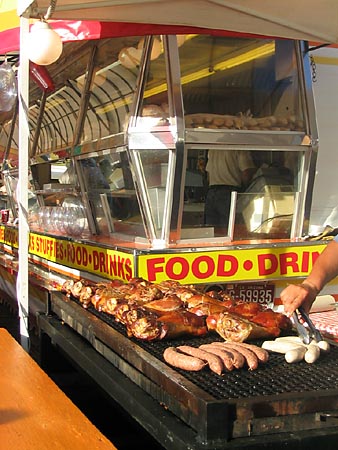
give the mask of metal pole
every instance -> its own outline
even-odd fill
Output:
[[[29,142],[28,108],[29,96],[29,62],[24,43],[27,42],[27,36],[29,32],[29,19],[23,16],[20,19],[20,64],[18,74],[19,117],[19,167],[18,190],[17,194],[18,202],[19,234],[19,254],[18,261],[19,265],[17,277],[17,298],[19,309],[21,345],[27,351],[29,351],[29,339],[28,326],[29,306],[28,283],[28,254],[29,230],[27,218],[28,202],[28,172],[29,168],[28,164]]]

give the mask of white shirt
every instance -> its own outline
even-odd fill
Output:
[[[211,149],[208,153],[208,161],[206,166],[206,170],[209,175],[209,185],[228,185],[240,187],[242,183],[241,172],[255,167],[249,152],[247,151],[225,150],[217,150]]]

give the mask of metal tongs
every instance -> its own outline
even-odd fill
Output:
[[[295,311],[292,317],[297,330],[299,336],[302,340],[304,344],[308,345],[312,341],[310,340],[315,340],[315,342],[319,342],[323,340],[321,333],[317,330],[310,318],[308,314],[306,313],[302,307],[298,308],[298,313]],[[299,313],[303,321],[303,324],[299,319],[298,314]]]

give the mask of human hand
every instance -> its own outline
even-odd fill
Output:
[[[283,304],[286,315],[290,317],[295,310],[302,306],[305,312],[308,313],[318,293],[317,289],[305,282],[296,286],[292,284],[287,286],[281,293],[280,297]]]

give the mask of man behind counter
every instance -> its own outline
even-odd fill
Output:
[[[208,176],[209,185],[206,196],[205,205],[205,225],[219,228],[227,228],[228,226],[231,198],[231,191],[241,191],[247,187],[257,169],[256,168],[249,151],[219,150],[208,150],[208,160],[206,165],[206,169]]]

